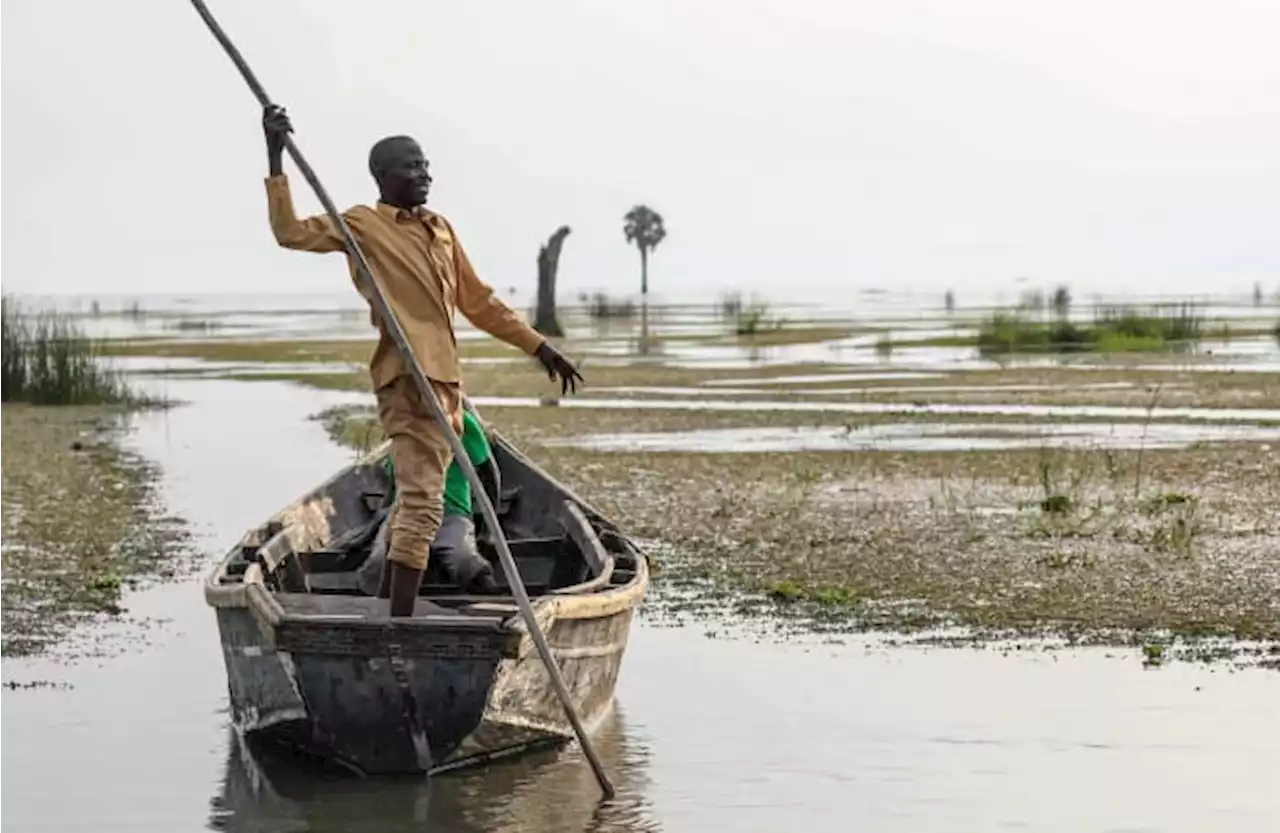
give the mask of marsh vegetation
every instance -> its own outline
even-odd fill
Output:
[[[128,402],[135,397],[120,375],[105,365],[101,342],[88,338],[69,316],[55,311],[29,311],[13,298],[4,296],[0,313],[3,350],[0,362],[3,402],[21,402],[38,405],[96,405]]]

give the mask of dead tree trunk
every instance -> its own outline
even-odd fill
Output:
[[[562,337],[563,333],[556,316],[555,288],[559,259],[564,240],[570,232],[569,226],[561,226],[540,249],[537,262],[538,274],[537,304],[535,318],[534,329],[545,336],[552,337]]]

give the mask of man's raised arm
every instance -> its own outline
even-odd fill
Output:
[[[344,251],[344,240],[327,214],[299,219],[296,214],[287,177],[283,173],[284,136],[293,130],[284,108],[272,106],[264,109],[263,124],[268,153],[269,175],[265,181],[268,201],[269,222],[275,238],[280,246],[291,249],[316,252]]]

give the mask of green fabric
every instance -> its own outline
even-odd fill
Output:
[[[452,461],[446,472],[443,496],[445,514],[461,515],[469,517],[472,513],[471,488],[466,476],[456,461]],[[490,459],[491,451],[487,438],[479,421],[471,412],[463,409],[463,431],[461,438],[462,445],[474,467],[480,466]]]
[[[472,513],[471,491],[469,482],[456,461],[451,461],[446,473],[443,497],[444,513],[460,515],[469,517]],[[482,426],[472,412],[463,409],[463,433],[460,438],[463,446],[474,466],[479,466],[491,458],[491,450]],[[389,452],[383,463],[390,485],[390,496],[395,497],[395,473],[393,460]]]

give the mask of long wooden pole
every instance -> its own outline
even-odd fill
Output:
[[[373,300],[384,323],[410,369],[424,400],[444,432],[456,460],[467,477],[474,497],[479,500],[483,516],[492,530],[503,570],[531,635],[543,661],[566,714],[589,761],[605,798],[612,798],[615,793],[582,723],[534,612],[495,510],[453,427],[444,412],[393,311],[388,304],[359,246],[341,215],[289,134],[284,134],[285,147],[338,229],[363,281],[371,288]],[[263,108],[271,105],[270,99],[240,53],[211,14],[203,0],[192,0],[194,7],[237,68]]]

